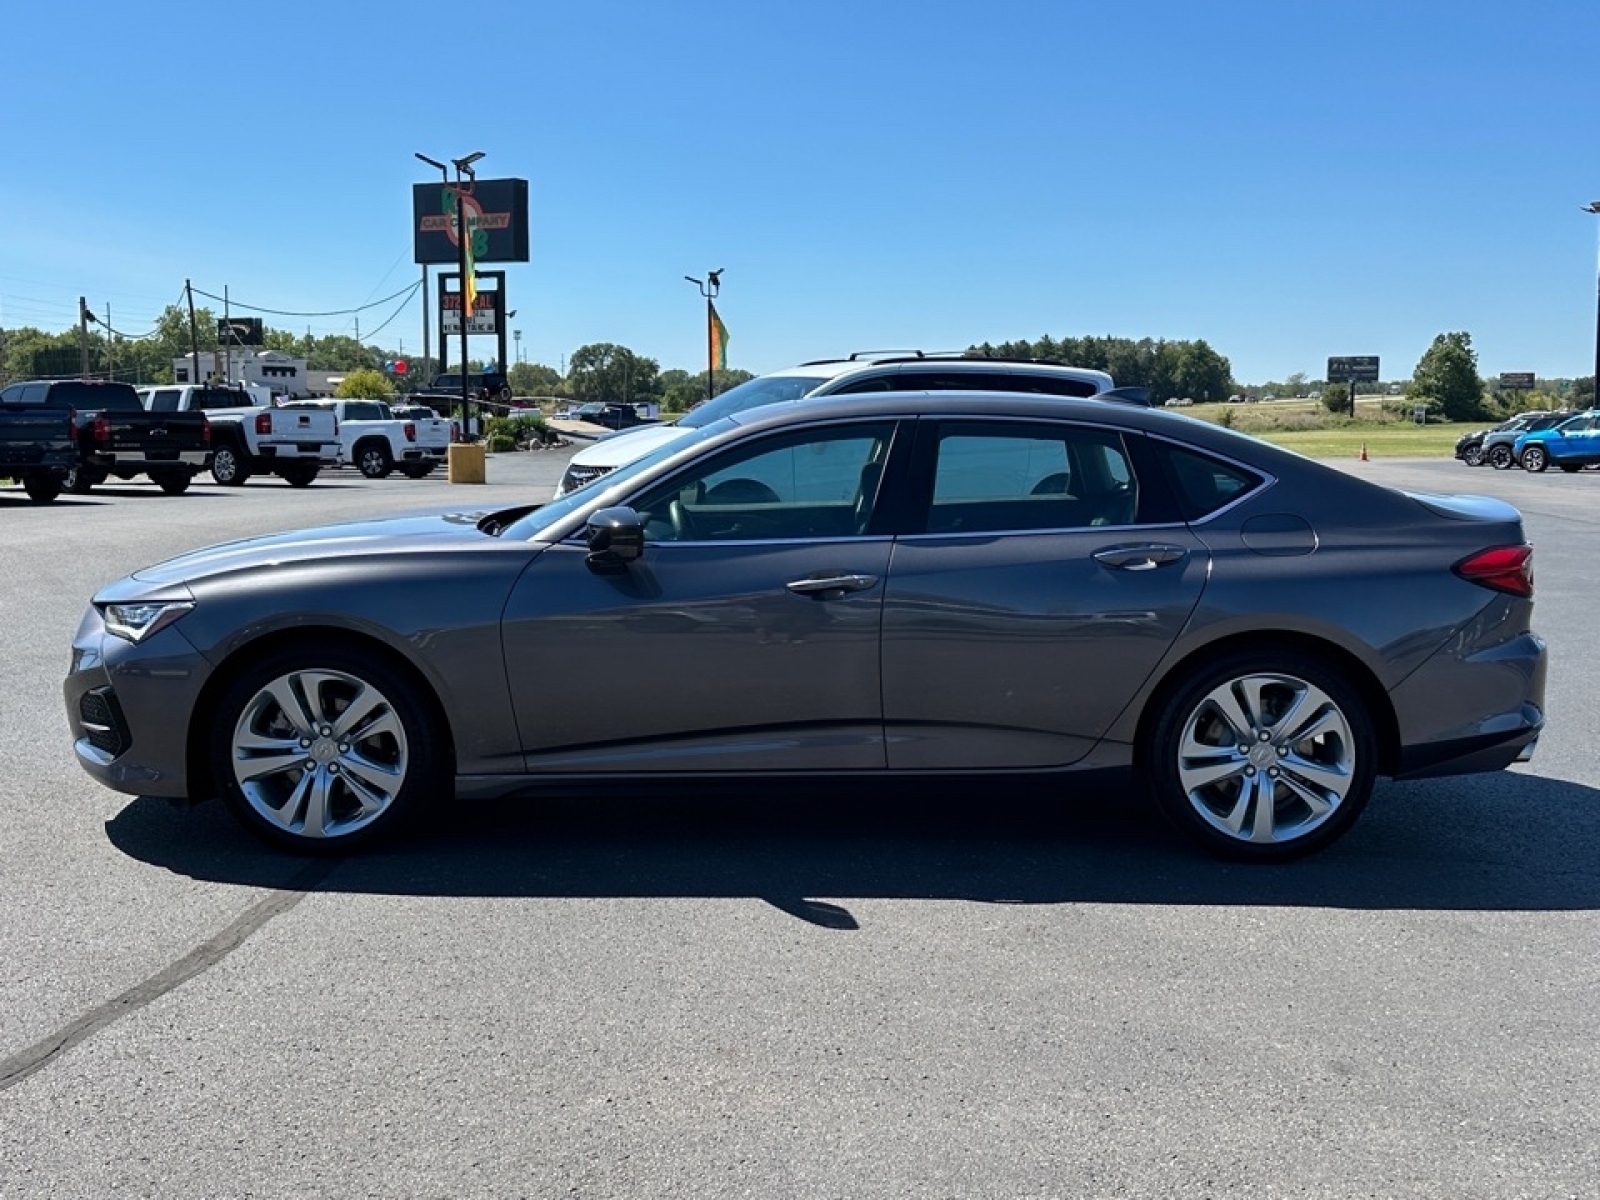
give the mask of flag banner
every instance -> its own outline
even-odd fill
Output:
[[[729,339],[729,334],[713,304],[708,299],[708,314],[709,360],[717,370],[727,370],[727,346]]]

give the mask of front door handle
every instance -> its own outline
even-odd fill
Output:
[[[847,593],[870,589],[878,583],[878,577],[859,573],[844,573],[803,578],[786,584],[787,589],[794,594],[812,597],[819,600],[836,599]]]
[[[1188,551],[1184,547],[1167,544],[1146,544],[1111,547],[1094,553],[1095,560],[1107,567],[1123,570],[1136,571],[1150,570],[1179,561],[1187,557]]]

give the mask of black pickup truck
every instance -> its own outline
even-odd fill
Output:
[[[70,472],[77,463],[77,451],[71,412],[25,402],[9,388],[0,392],[0,477],[21,483],[30,499],[38,503],[48,503],[59,495]]]
[[[167,494],[178,495],[187,489],[194,475],[206,467],[210,452],[210,428],[204,413],[147,413],[132,385],[110,381],[55,380],[17,383],[0,392],[0,405],[69,412],[77,454],[62,483],[66,491],[81,494],[112,476],[125,480],[145,474]]]

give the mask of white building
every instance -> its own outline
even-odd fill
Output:
[[[198,379],[190,379],[195,367],[195,356],[188,355],[173,359],[174,378],[176,383],[200,383],[212,378],[226,382],[258,384],[270,388],[273,393],[299,397],[311,395],[314,391],[305,360],[277,350],[232,347],[213,351],[202,351],[198,357]]]

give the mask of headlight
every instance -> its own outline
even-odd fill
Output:
[[[194,607],[193,602],[154,601],[135,603],[108,603],[101,606],[107,632],[136,643],[175,622]]]

